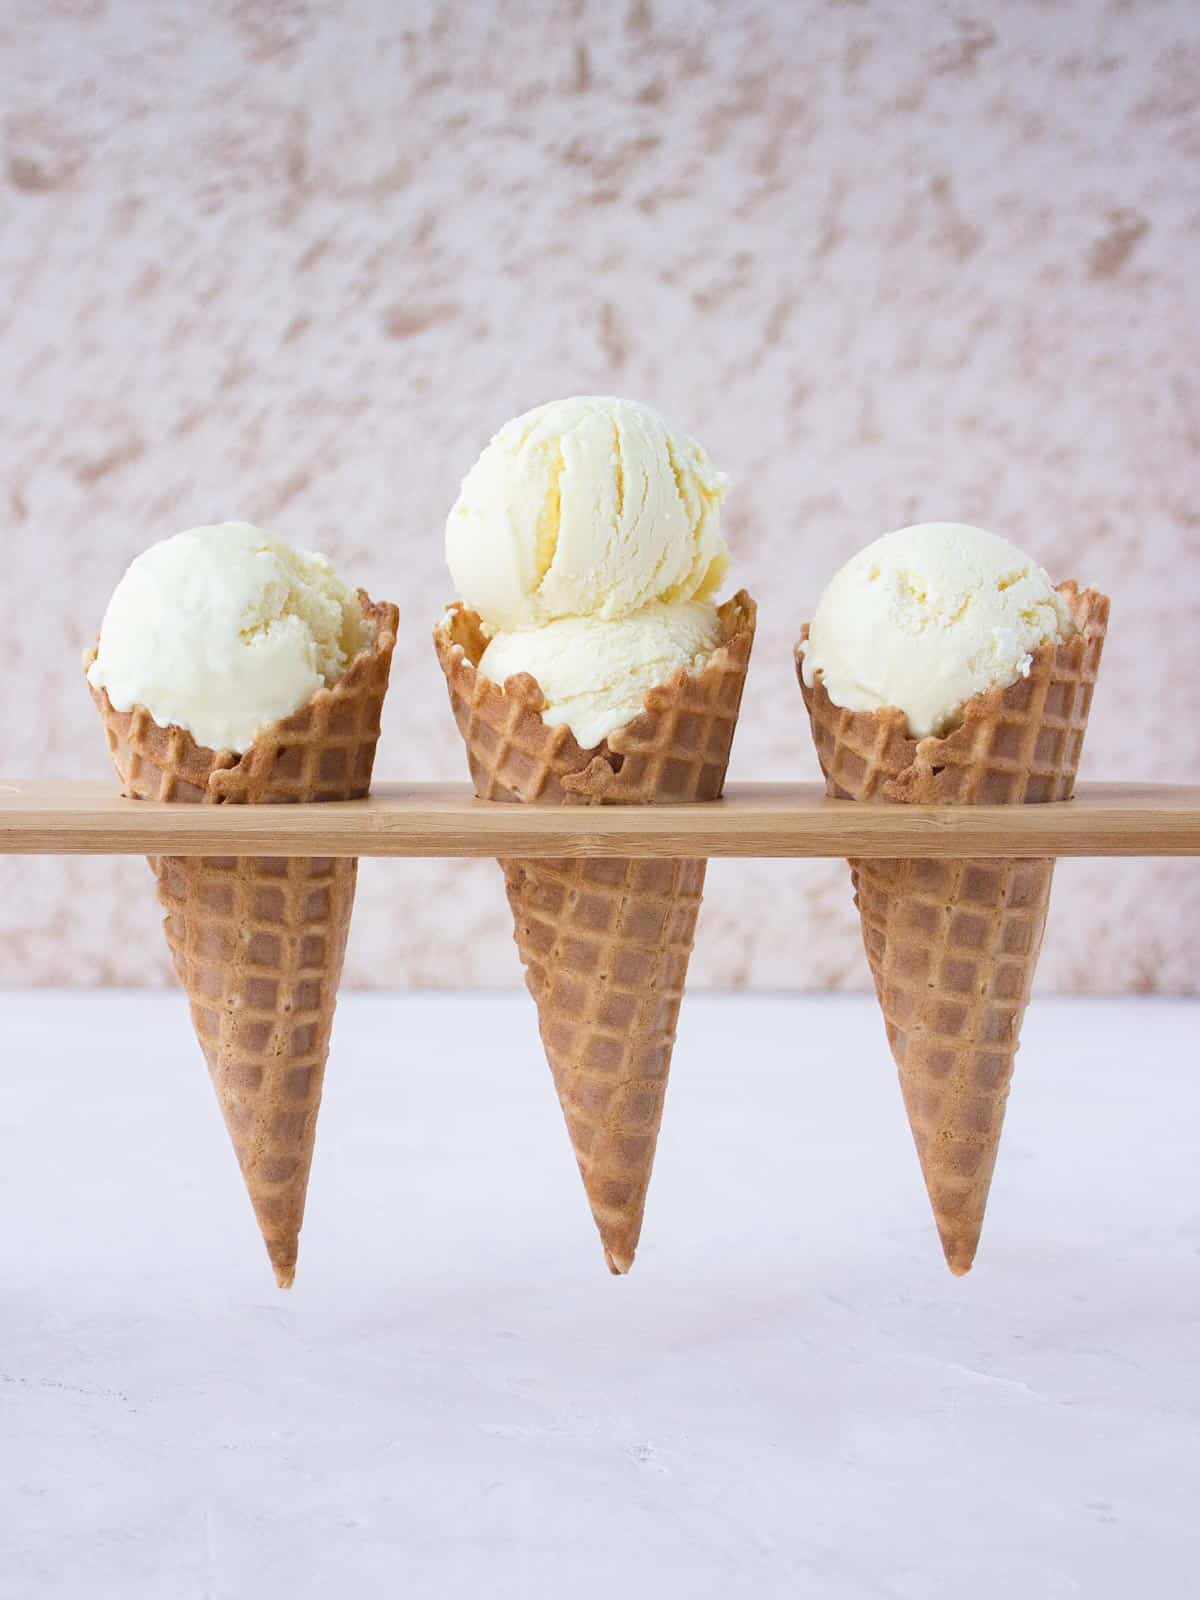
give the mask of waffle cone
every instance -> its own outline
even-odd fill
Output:
[[[517,945],[538,1013],[541,1036],[608,1266],[616,1274],[630,1270],[639,1240],[677,1024],[706,870],[705,860],[506,859],[502,863]],[[475,669],[486,643],[476,615],[455,604],[433,635],[478,797],[499,801],[546,804],[663,804],[716,800],[721,795],[753,640],[755,604],[743,591],[720,608],[721,640],[700,673],[680,671],[645,696],[645,711],[598,746],[584,751],[565,726],[549,727],[542,719],[543,694],[533,677],[518,674],[499,686]]]
[[[851,860],[850,866],[864,942],[933,1212],[948,1265],[956,1275],[970,1270],[978,1247],[1021,1027],[1042,942],[1054,865],[1053,859]],[[967,701],[960,725],[943,738],[911,739],[901,711],[853,712],[834,706],[820,680],[811,688],[803,682],[799,644],[796,665],[829,795],[854,800],[928,805],[1037,803],[1071,798],[1108,621],[1108,598],[1068,583],[1059,587],[1079,631],[1067,642],[1042,646],[1033,655],[1029,675]]]
[[[192,1019],[278,1283],[285,1288],[293,1281],[329,1042],[355,891],[357,862],[351,858],[151,857],[175,971],[189,996]],[[242,757],[200,746],[179,726],[160,727],[142,706],[118,712],[104,691],[92,690],[124,794],[133,798],[214,804],[312,802],[360,798],[368,793],[398,621],[395,606],[371,603],[360,590],[360,602],[373,637],[336,684],[319,692],[295,714],[262,730]]]

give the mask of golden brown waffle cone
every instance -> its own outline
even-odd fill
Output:
[[[946,1260],[955,1275],[969,1271],[978,1246],[1020,1031],[1039,954],[1054,865],[1053,859],[853,860],[850,865],[865,946]],[[1059,586],[1079,632],[1069,641],[1036,650],[1028,677],[968,700],[959,726],[944,738],[911,739],[901,711],[853,712],[834,706],[820,681],[809,689],[800,673],[802,640],[796,651],[797,669],[829,795],[856,800],[928,805],[1037,803],[1071,798],[1108,620],[1108,598],[1070,583]]]
[[[705,860],[602,859],[502,860],[518,948],[538,1010],[541,1035],[608,1265],[614,1274],[629,1271],[639,1239],[677,1023],[705,874]],[[656,804],[716,800],[721,794],[753,640],[756,606],[742,591],[720,609],[721,641],[699,674],[680,671],[646,695],[644,712],[592,750],[582,750],[566,726],[549,727],[541,718],[543,695],[534,678],[521,673],[497,685],[474,668],[486,644],[476,615],[455,604],[433,636],[479,798],[545,804]]]
[[[192,1018],[278,1282],[284,1288],[293,1281],[327,1053],[354,896],[357,863],[354,859],[231,857],[151,857],[175,969],[189,996]],[[104,691],[92,690],[124,793],[132,798],[216,804],[309,802],[360,798],[368,792],[398,622],[395,606],[372,603],[359,591],[371,639],[332,688],[320,690],[300,711],[263,730],[242,757],[201,747],[181,727],[160,727],[142,707],[117,712]]]

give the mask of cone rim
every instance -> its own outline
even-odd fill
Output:
[[[265,752],[286,741],[292,719],[306,717],[329,703],[360,693],[370,668],[381,659],[389,662],[397,641],[400,614],[394,602],[374,601],[364,588],[355,590],[364,620],[372,626],[372,634],[333,683],[319,688],[300,706],[286,717],[261,725],[250,745],[242,753],[201,745],[188,729],[174,723],[160,725],[140,702],[122,710],[113,705],[106,688],[97,689],[88,682],[89,691],[107,729],[115,719],[141,712],[149,726],[178,742],[178,764],[207,769],[209,777],[204,798],[208,802],[238,800],[238,796],[213,793],[210,783],[219,772],[232,778],[240,772],[252,770]],[[98,639],[83,655],[84,680],[98,653]],[[143,798],[129,792],[122,777],[122,791],[127,798]]]
[[[971,766],[957,760],[958,751],[969,750],[976,730],[996,722],[1029,681],[1049,673],[1062,652],[1077,672],[1093,647],[1097,670],[1108,624],[1111,603],[1108,596],[1094,588],[1080,589],[1075,580],[1065,580],[1055,587],[1067,604],[1077,631],[1067,640],[1045,640],[1031,655],[1030,669],[1009,683],[989,687],[969,697],[958,711],[954,726],[943,734],[917,737],[909,733],[906,713],[895,705],[857,712],[837,705],[829,695],[820,672],[810,686],[803,677],[803,646],[810,632],[806,622],[792,651],[796,675],[815,735],[817,725],[830,719],[817,714],[828,710],[876,730],[875,749],[893,752],[883,779],[866,794],[855,794],[841,785],[822,766],[828,795],[861,803],[881,802],[938,805],[973,803],[941,794],[937,778],[941,768]],[[986,803],[1047,804],[1051,797],[1022,797],[1014,801],[990,800]],[[1076,774],[1071,770],[1065,793],[1056,798],[1069,799]]]
[[[757,625],[757,603],[743,587],[717,608],[722,635],[699,668],[678,667],[666,678],[644,692],[642,711],[594,745],[583,748],[567,726],[543,724],[548,735],[566,735],[557,742],[557,754],[581,773],[593,762],[624,754],[629,739],[645,730],[647,719],[656,714],[689,681],[699,681],[713,666],[735,666],[733,652],[740,647],[748,652]],[[475,673],[488,640],[478,613],[457,599],[447,606],[432,635],[439,660],[448,679],[459,664]],[[545,697],[535,675],[521,671],[502,681],[488,680],[506,699],[519,702],[540,719]]]

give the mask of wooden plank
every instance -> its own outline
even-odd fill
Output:
[[[464,785],[381,783],[367,801],[310,806],[211,806],[124,801],[103,782],[0,781],[0,854],[228,854],[358,856],[574,856],[715,857],[1176,856],[1200,854],[1200,787],[1096,784],[1084,786],[1070,803],[994,808],[925,808],[830,801],[817,784],[732,784],[723,802],[675,807],[531,807],[476,801]]]

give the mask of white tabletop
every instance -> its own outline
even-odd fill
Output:
[[[338,1017],[296,1289],[276,1292],[178,995],[0,993],[0,1160],[7,1224],[0,1232],[0,1593],[1,1600],[216,1600],[324,1597],[784,1597],[925,1600],[1187,1594],[1197,1566],[1195,1487],[1200,1478],[1200,1185],[1196,1170],[1200,1004],[1168,1001],[1041,1001],[1032,1008],[976,1272],[956,1281],[943,1268],[873,1001],[690,997],[684,1016],[642,1249],[628,1280],[606,1275],[524,996],[345,996]]]

